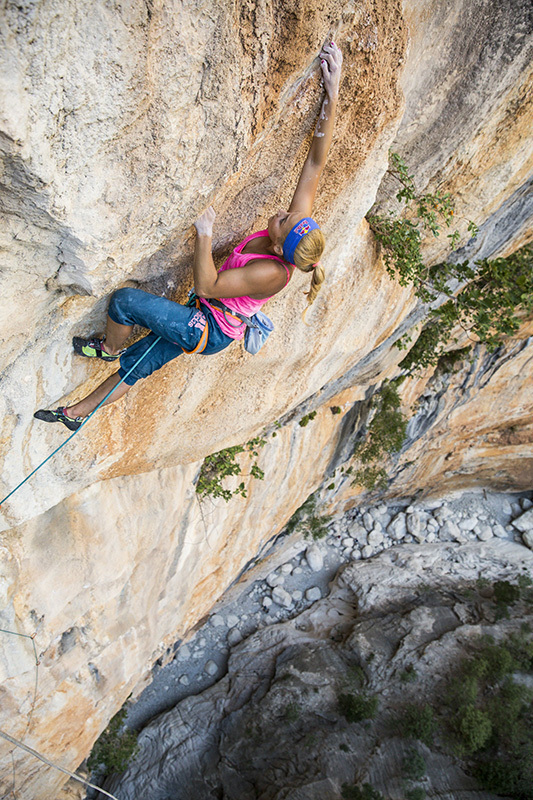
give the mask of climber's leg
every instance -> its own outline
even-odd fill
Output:
[[[72,418],[88,416],[99,404],[114,387],[120,382],[121,378],[118,372],[110,376],[92,392],[85,398],[78,403],[63,409],[63,413],[68,417]],[[103,404],[103,406],[113,402],[125,395],[131,386],[123,382],[111,395]]]

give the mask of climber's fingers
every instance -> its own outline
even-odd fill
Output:
[[[208,235],[212,235],[214,222],[216,217],[216,213],[210,205],[197,219],[194,224],[198,234]]]

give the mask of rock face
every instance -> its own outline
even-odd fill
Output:
[[[335,139],[315,210],[328,238],[326,284],[304,324],[300,319],[307,280],[299,276],[268,307],[277,328],[267,347],[252,359],[237,346],[211,359],[182,358],[131,391],[124,400],[103,412],[2,507],[0,604],[1,652],[1,728],[72,769],[82,762],[99,732],[131,691],[140,687],[154,660],[208,612],[222,592],[346,454],[372,388],[394,373],[401,354],[390,345],[422,316],[410,292],[388,279],[363,216],[373,203],[386,167],[387,148],[396,140],[422,184],[453,191],[460,199],[460,213],[483,225],[478,243],[463,242],[470,256],[498,254],[526,241],[531,225],[531,23],[528,3],[450,2],[443,4],[372,0],[311,6],[278,2],[204,5],[173,2],[92,3],[51,1],[38,4],[7,4],[2,16],[3,102],[0,112],[3,325],[2,494],[6,494],[64,440],[63,432],[33,421],[33,410],[83,396],[107,375],[110,367],[71,358],[70,337],[102,329],[109,293],[127,283],[181,300],[190,286],[191,223],[211,201],[218,212],[215,246],[218,258],[290,198],[321,100],[316,54],[325,37],[333,34],[344,52],[345,67]],[[498,488],[529,488],[532,465],[529,340],[525,337],[492,359],[480,352],[477,370],[438,401],[432,417],[411,432],[412,457],[405,456],[391,493],[487,483]],[[198,508],[193,485],[204,455],[247,440],[278,420],[283,425],[259,457],[266,481],[251,483],[247,498]],[[15,782],[20,800],[49,800],[64,777],[15,751]],[[7,793],[12,787],[11,748],[0,742],[0,777]],[[346,482],[330,500],[341,508],[356,502],[357,491]],[[428,377],[405,386],[405,403],[424,396]],[[13,634],[34,635],[38,656],[38,695],[34,697],[35,659],[31,640]],[[304,428],[297,421],[312,408],[318,416]],[[454,63],[452,43],[461,41],[462,60]],[[379,200],[385,204],[392,190],[384,183]],[[444,407],[445,431],[433,424]]]
[[[269,800],[323,798],[338,800],[342,783],[368,782],[393,800],[406,796],[402,763],[414,741],[396,732],[390,721],[406,703],[429,699],[442,688],[442,679],[459,664],[466,648],[487,633],[501,639],[532,619],[530,606],[514,606],[507,621],[495,623],[495,604],[472,589],[481,574],[489,584],[499,577],[511,581],[533,569],[533,553],[510,542],[493,541],[489,544],[406,546],[345,568],[332,585],[330,595],[290,621],[263,629],[232,649],[227,675],[211,688],[184,701],[146,727],[140,735],[140,753],[122,777],[108,781],[105,788],[124,800],[140,797],[209,800],[215,793],[229,797],[260,797]],[[436,748],[423,748],[428,773],[423,785],[429,796],[493,800],[497,796],[480,792],[475,782],[464,774],[459,762]],[[359,678],[367,695],[379,695],[379,714],[374,722],[349,724],[339,712],[338,696],[347,691],[357,691]],[[414,668],[411,681],[402,683],[397,676]]]

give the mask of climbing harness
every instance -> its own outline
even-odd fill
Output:
[[[261,349],[270,334],[274,329],[274,325],[271,319],[267,315],[260,311],[258,311],[250,317],[231,309],[218,298],[214,298],[206,300],[209,304],[223,312],[226,321],[232,328],[239,328],[244,324],[246,327],[244,338],[244,346],[246,351],[254,355]],[[232,323],[229,317],[237,321],[237,324]]]
[[[45,459],[5,497],[0,502],[0,506],[22,486],[46,463],[63,447],[74,437],[101,407],[111,395],[126,379],[159,341],[162,337],[158,336],[146,351],[140,357],[119,382],[111,390],[90,414],[86,418],[81,424],[79,428],[76,430],[58,447]]]

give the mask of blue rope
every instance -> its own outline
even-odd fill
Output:
[[[157,343],[162,338],[158,336],[155,340],[145,352],[135,363],[119,382],[111,390],[104,398],[73,433],[42,462],[25,478],[0,502],[0,507],[10,497],[23,485],[46,463],[63,447],[70,441],[102,406],[111,395],[125,380]]]

